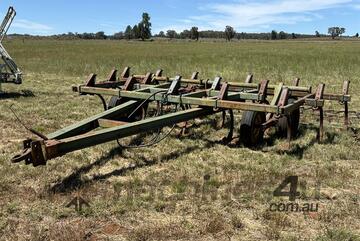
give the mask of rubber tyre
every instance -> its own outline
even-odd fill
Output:
[[[121,100],[122,99],[116,96],[112,96],[109,101],[108,105],[108,109],[111,109],[123,103]]]
[[[264,130],[262,129],[261,124],[265,123],[266,119],[266,116],[264,112],[250,111],[245,111],[243,114],[241,121],[240,128],[240,140],[243,145],[249,147],[253,147],[258,145],[262,142],[264,134]]]
[[[298,134],[300,119],[300,110],[299,108],[295,110],[290,114],[291,138],[292,137],[296,137]],[[285,116],[281,118],[280,118],[276,126],[277,131],[277,135],[280,137],[287,137],[287,120]],[[297,100],[293,98],[290,98],[288,101],[289,104],[293,103]]]
[[[129,114],[133,112],[137,106],[134,107],[134,109],[130,110],[123,114],[122,114],[117,118],[116,119],[120,121],[128,122],[132,122],[141,120],[145,118],[146,112],[148,105],[149,104],[144,104],[142,108],[141,108],[129,118],[128,117]],[[109,101],[108,105],[108,109],[110,109],[122,104],[128,101],[126,98],[121,98],[116,96],[112,96]]]

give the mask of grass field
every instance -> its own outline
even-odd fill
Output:
[[[71,84],[81,84],[91,72],[97,73],[100,79],[104,79],[113,67],[121,69],[126,66],[132,66],[135,73],[144,73],[161,68],[170,76],[180,73],[187,78],[194,71],[199,71],[202,77],[211,78],[218,74],[230,81],[243,81],[249,72],[253,72],[257,81],[266,78],[272,83],[283,82],[289,84],[296,77],[301,77],[301,85],[316,85],[321,82],[326,83],[326,92],[341,92],[342,80],[350,80],[352,99],[350,110],[359,112],[360,74],[360,42],[344,41],[315,42],[305,41],[252,41],[231,43],[193,42],[174,42],[60,41],[33,40],[19,41],[4,43],[25,74],[22,86],[3,85],[3,90],[7,92],[0,100],[0,240],[322,240],[360,240],[360,171],[359,134],[342,130],[342,120],[341,115],[325,122],[326,133],[324,143],[319,145],[315,140],[318,122],[309,113],[302,118],[299,137],[293,142],[290,150],[286,150],[286,141],[267,137],[263,146],[254,150],[242,147],[227,146],[217,142],[227,134],[227,130],[217,128],[220,117],[197,120],[187,136],[179,138],[175,133],[155,147],[142,149],[120,150],[115,141],[80,151],[49,161],[47,166],[36,168],[30,166],[10,164],[9,159],[21,150],[21,140],[31,136],[16,120],[8,108],[12,105],[23,122],[40,132],[49,133],[89,116],[102,111],[102,105],[96,97],[75,95],[71,90]],[[286,176],[299,175],[300,204],[315,203],[319,205],[318,212],[269,212],[270,203],[288,202],[287,198],[273,197],[273,191]],[[91,203],[91,207],[78,212],[64,206],[78,194]],[[326,109],[340,109],[340,104],[327,102]],[[352,126],[355,131],[360,127],[358,118],[351,118]],[[236,123],[238,127],[241,115],[237,114]],[[31,91],[33,95],[25,94]]]

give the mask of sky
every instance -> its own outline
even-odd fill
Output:
[[[328,28],[332,26],[346,27],[346,35],[353,35],[360,31],[360,0],[237,0],[130,0],[33,0],[0,0],[0,14],[4,16],[9,6],[13,6],[17,10],[17,15],[8,33],[48,35],[72,32],[94,32],[103,31],[107,34],[124,31],[127,25],[134,25],[140,21],[142,13],[146,12],[150,13],[153,34],[170,29],[180,31],[196,26],[201,30],[224,30],[226,25],[230,25],[238,32],[269,32],[273,30],[289,32],[313,34],[316,30],[322,33],[326,33]]]

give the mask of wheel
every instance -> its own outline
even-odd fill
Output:
[[[245,111],[243,114],[241,121],[240,130],[240,140],[245,146],[250,147],[258,145],[263,139],[264,131],[261,126],[266,120],[266,116],[264,112],[250,111]]]
[[[300,118],[300,110],[299,108],[295,110],[290,114],[290,121],[291,133],[291,137],[295,137],[298,133]],[[276,128],[278,136],[283,137],[287,137],[287,119],[285,116],[280,118],[276,126]],[[288,101],[289,104],[293,103],[297,100],[293,98],[290,98]]]
[[[125,113],[123,113],[117,118],[116,119],[120,121],[129,122],[133,122],[141,120],[145,118],[148,105],[148,103],[146,103],[135,112],[130,118],[128,116],[139,106],[134,106],[133,108],[129,110]],[[110,109],[122,104],[128,101],[126,98],[116,97],[118,96],[112,96],[108,104],[108,109]]]
[[[121,98],[116,96],[112,96],[109,101],[108,105],[108,109],[111,109],[123,103],[122,99]]]

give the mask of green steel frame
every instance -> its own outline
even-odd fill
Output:
[[[253,76],[249,75],[244,82],[224,82],[220,76],[211,81],[199,79],[196,71],[189,79],[185,79],[180,76],[174,78],[162,77],[162,70],[158,70],[156,74],[136,75],[130,75],[130,68],[126,67],[119,78],[117,75],[117,70],[113,70],[105,81],[96,82],[96,74],[91,74],[85,84],[71,87],[73,91],[83,95],[99,95],[106,110],[99,114],[57,131],[46,136],[38,134],[40,138],[24,140],[24,152],[14,157],[13,162],[25,161],[26,164],[45,165],[48,160],[67,154],[67,153],[136,134],[191,120],[197,118],[228,110],[236,110],[267,113],[267,117],[265,122],[260,125],[263,130],[277,124],[282,117],[287,119],[287,139],[291,140],[290,117],[293,111],[297,110],[302,106],[310,106],[320,114],[319,136],[320,142],[323,135],[323,108],[325,100],[336,100],[345,105],[345,125],[349,125],[348,116],[348,103],[351,99],[349,93],[349,81],[344,81],[342,94],[334,94],[324,93],[325,84],[320,84],[314,93],[311,87],[299,87],[299,79],[295,80],[293,86],[286,86],[282,83],[275,85],[270,85],[266,79],[259,84],[253,83]],[[136,121],[126,120],[119,120],[119,116],[123,116],[135,111],[141,106],[152,102],[164,105],[176,105],[184,108],[179,111]],[[108,108],[102,95],[106,95],[122,100],[118,105]],[[296,98],[296,100],[288,103],[289,98]]]

